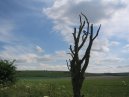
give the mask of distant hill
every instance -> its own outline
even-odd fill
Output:
[[[17,71],[17,77],[48,77],[53,78],[66,77],[70,77],[70,72],[66,71],[31,71],[27,70],[29,71]],[[92,76],[129,76],[129,72],[125,72],[127,73],[86,73],[85,75],[89,77]]]
[[[48,77],[52,78],[61,77],[70,77],[70,73],[67,71],[31,71],[27,70],[29,71],[17,71],[17,77]]]
[[[86,76],[129,76],[129,72],[124,72],[126,73],[86,73]]]

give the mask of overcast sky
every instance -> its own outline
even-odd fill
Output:
[[[90,22],[95,24],[95,28],[96,30],[100,23],[102,26],[98,37],[94,42],[91,54],[91,57],[87,72],[98,72],[96,73],[105,72],[129,72],[129,11],[129,0],[0,0],[0,58],[8,59],[11,60],[16,59],[15,65],[16,65],[18,70],[68,70],[66,64],[66,59],[69,59],[69,55],[65,54],[69,52],[69,46],[72,42],[72,37],[73,28],[79,26],[79,15],[81,12],[87,15]],[[83,50],[82,53],[83,55]]]

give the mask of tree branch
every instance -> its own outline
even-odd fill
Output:
[[[79,42],[80,36],[83,29],[85,25],[85,20],[82,25],[80,25],[78,34],[77,38],[77,42]]]
[[[98,35],[101,27],[101,23],[100,25],[94,38],[93,37],[93,41]]]
[[[86,60],[85,58],[85,62],[83,67],[81,71],[82,74],[84,74],[89,62],[89,59]]]
[[[81,13],[84,17],[87,23],[87,33],[89,33],[89,26],[90,24],[87,17],[85,16],[87,15],[82,14],[84,13]]]
[[[74,33],[72,33],[74,38],[75,43],[76,41],[76,28],[74,28]]]
[[[70,67],[68,61],[66,59],[67,66],[69,71],[70,71]]]
[[[71,53],[66,53],[70,55],[71,55],[72,58],[75,56]]]
[[[81,15],[79,15],[80,19],[80,24],[82,27],[82,20]]]
[[[90,35],[90,42],[92,40],[93,36],[93,24],[91,24],[90,29],[91,29],[90,32],[91,32]]]
[[[88,25],[89,23],[88,18],[82,13],[81,13],[84,17],[87,23]]]
[[[70,48],[69,48],[72,54],[74,55],[74,52],[72,48],[72,45],[70,45]]]

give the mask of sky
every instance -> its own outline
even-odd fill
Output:
[[[129,72],[129,12],[128,14],[129,6],[129,0],[0,0],[0,59],[16,60],[15,63],[17,70],[54,70],[59,71],[57,70],[68,71],[67,67],[66,60],[71,57],[67,54],[69,51],[69,45],[73,43],[73,39],[72,35],[74,27],[79,27],[79,15],[81,12],[86,15],[90,22],[94,24],[94,29],[96,30],[101,23],[102,26],[99,35],[96,40],[95,40],[91,51],[91,55],[89,65],[86,72],[99,73],[107,73],[112,72],[110,73],[121,72]],[[79,53],[83,54],[83,50]]]

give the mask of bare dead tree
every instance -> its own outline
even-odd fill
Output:
[[[93,24],[90,24],[86,16],[82,12],[80,16],[79,14],[80,20],[80,25],[78,30],[77,32],[77,28],[74,28],[74,33],[72,33],[73,35],[74,41],[74,45],[70,45],[70,49],[69,47],[70,53],[67,54],[70,54],[72,58],[68,60],[66,60],[67,64],[67,66],[71,74],[72,84],[73,88],[73,92],[74,96],[72,97],[83,97],[85,96],[81,94],[81,90],[83,83],[83,82],[85,78],[85,70],[86,70],[89,63],[91,49],[93,44],[94,39],[95,40],[99,33],[101,26],[101,24],[97,30],[96,34],[94,36],[93,34],[94,30],[92,29],[94,28]],[[82,48],[86,42],[87,38],[89,41],[87,41],[88,43],[88,45],[85,50],[84,53],[83,57],[80,58],[79,53],[81,52],[79,52]],[[82,21],[82,16],[85,19],[83,20]]]

